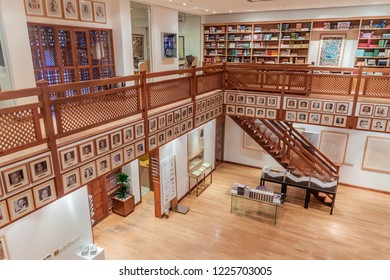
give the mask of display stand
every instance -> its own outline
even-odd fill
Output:
[[[105,256],[104,249],[97,246],[96,249],[97,249],[95,254],[91,254],[89,251],[88,254],[84,255],[82,255],[82,252],[79,252],[77,255],[77,259],[80,260],[105,260]]]
[[[208,163],[203,163],[201,167],[198,169],[192,172],[189,177],[189,184],[190,194],[191,192],[191,179],[192,179],[196,180],[195,191],[197,198],[212,182],[212,165]],[[207,184],[206,179],[209,178],[209,182]]]

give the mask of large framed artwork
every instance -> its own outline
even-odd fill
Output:
[[[177,56],[177,35],[174,33],[162,33],[162,48],[163,46],[162,53],[162,57],[165,58],[173,58]]]
[[[346,36],[343,34],[338,35],[334,34],[332,35],[328,35],[322,34],[320,40],[320,44],[318,57],[317,66],[340,67],[341,67],[342,63],[345,40]]]
[[[390,173],[390,156],[389,158],[390,150],[390,138],[386,138],[378,137],[368,136],[366,142],[362,166],[363,170],[386,173]]]
[[[340,164],[344,163],[348,142],[349,134],[345,133],[330,131],[321,131],[319,149],[330,159],[336,163]]]
[[[133,34],[132,37],[133,53],[133,57],[137,57],[139,60],[143,60],[144,58],[144,36],[141,34]]]

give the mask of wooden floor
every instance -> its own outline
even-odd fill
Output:
[[[238,182],[253,186],[258,184],[261,170],[224,163],[213,173],[213,184],[198,197],[193,193],[183,199],[180,204],[191,208],[186,215],[171,212],[168,219],[159,219],[154,217],[152,192],[145,197],[142,204],[138,205],[133,213],[125,218],[113,214],[93,228],[95,243],[105,249],[106,259],[125,259],[146,260],[165,259],[169,260],[260,259],[282,260],[289,259],[347,259],[351,260],[364,259],[390,259],[390,195],[351,187],[339,186],[333,215],[329,215],[329,207],[319,205],[313,197],[309,209],[303,209],[304,192],[300,189],[289,187],[287,200],[280,210],[276,226],[273,220],[273,207],[248,200],[234,213],[230,213],[230,196],[228,192],[232,183]],[[269,187],[278,191],[276,184]]]

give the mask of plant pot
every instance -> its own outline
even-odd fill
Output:
[[[117,197],[113,197],[113,212],[124,217],[128,215],[132,212],[133,212],[135,207],[134,197],[132,194],[125,199],[121,199]]]

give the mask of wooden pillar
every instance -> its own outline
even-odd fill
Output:
[[[151,184],[153,185],[154,195],[155,217],[161,218],[164,215],[161,211],[161,197],[160,176],[160,164],[159,149],[154,149],[149,153],[150,165],[151,179],[152,177]]]
[[[363,66],[360,66],[358,71],[357,78],[357,82],[356,84],[354,96],[352,109],[351,116],[348,123],[347,124],[347,128],[351,128],[350,129],[354,127],[356,123],[356,119],[355,115],[359,96],[359,92],[362,80]]]

